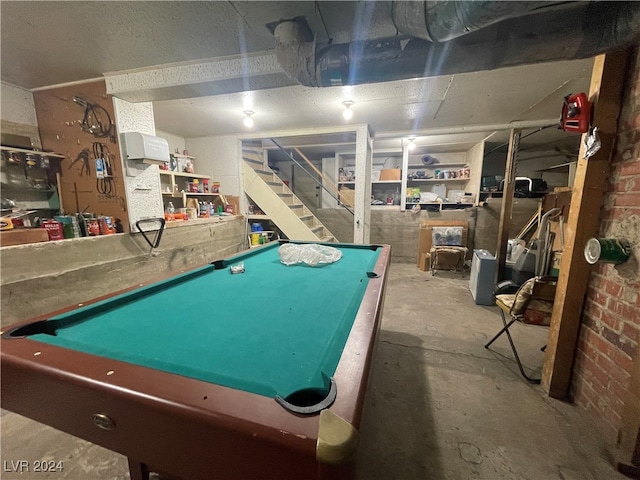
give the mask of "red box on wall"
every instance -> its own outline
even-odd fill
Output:
[[[62,240],[64,239],[62,223],[58,221],[52,220],[46,220],[41,223],[42,228],[46,229],[50,240]]]

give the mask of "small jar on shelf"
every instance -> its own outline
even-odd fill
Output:
[[[165,214],[165,220],[169,221],[174,220],[175,216],[175,208],[173,202],[170,201],[167,206]]]

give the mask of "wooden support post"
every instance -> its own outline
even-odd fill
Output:
[[[518,152],[521,133],[521,129],[511,129],[508,151],[506,161],[506,166],[502,200],[500,220],[498,234],[498,243],[496,249],[497,273],[496,283],[504,278],[504,274],[508,239],[510,230],[513,201],[515,189],[515,164]]]
[[[370,207],[371,185],[372,144],[368,126],[362,125],[357,127],[356,136],[355,195],[356,195],[354,207],[354,232],[353,243],[362,244],[367,244],[370,240],[370,217],[371,205]]]
[[[581,143],[569,214],[558,282],[542,374],[542,386],[553,398],[568,398],[572,369],[580,326],[583,303],[590,275],[590,266],[584,258],[584,247],[589,238],[597,236],[609,165],[617,132],[617,123],[621,106],[621,99],[627,63],[627,51],[597,56],[593,68],[589,97],[593,104],[593,124],[598,127],[602,148],[587,160],[583,159],[585,146]]]

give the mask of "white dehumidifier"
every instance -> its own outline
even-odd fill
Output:
[[[494,297],[493,293],[495,280],[496,268],[496,258],[486,250],[480,249],[475,249],[473,253],[469,284],[470,290],[476,304],[481,305],[494,305]]]

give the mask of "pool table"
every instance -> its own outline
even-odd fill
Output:
[[[353,460],[358,442],[358,431],[374,345],[382,313],[391,247],[384,245],[331,244],[343,254],[337,262],[313,267],[302,264],[287,266],[280,262],[279,247],[289,242],[282,240],[200,267],[138,285],[5,328],[0,339],[2,407],[128,456],[131,479],[148,479],[150,471],[185,480],[332,479],[353,478]]]

